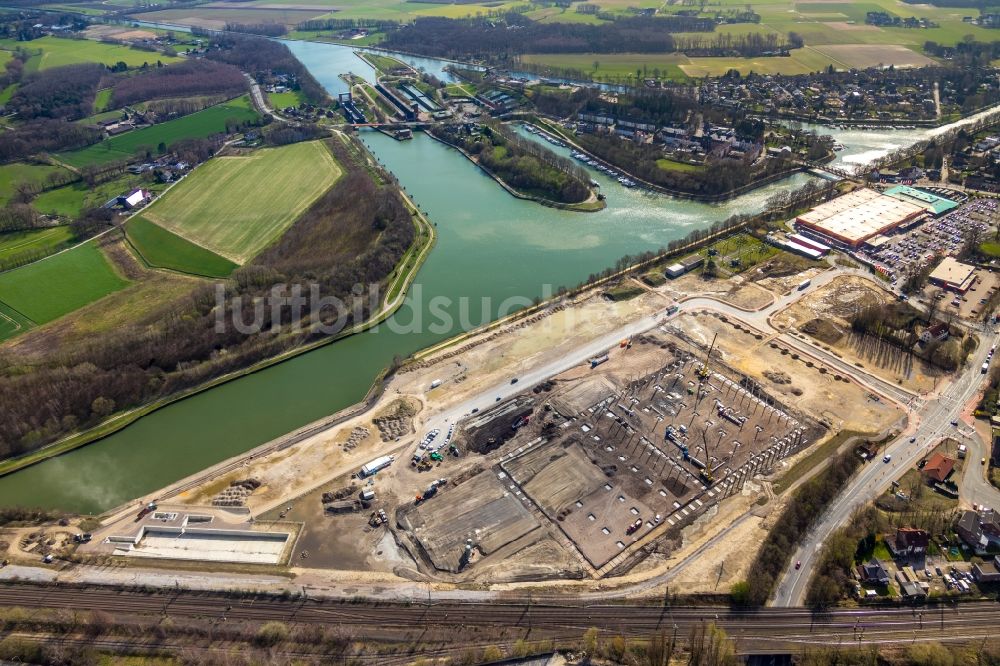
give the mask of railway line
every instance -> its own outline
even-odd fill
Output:
[[[743,651],[768,651],[820,646],[921,641],[967,641],[991,636],[1000,617],[1000,604],[993,602],[902,608],[837,609],[821,613],[802,608],[737,609],[726,606],[694,606],[591,604],[525,599],[503,603],[459,603],[453,602],[396,604],[323,600],[302,597],[289,599],[253,596],[235,597],[179,591],[148,593],[97,588],[57,587],[15,583],[0,585],[0,606],[34,609],[71,609],[77,611],[102,611],[118,617],[172,617],[214,622],[266,622],[276,620],[291,624],[339,626],[359,639],[384,640],[408,640],[414,630],[440,636],[461,636],[466,629],[474,633],[489,628],[504,627],[513,640],[524,635],[578,639],[589,627],[640,639],[661,632],[676,632],[683,640],[695,626],[713,622],[724,629]]]

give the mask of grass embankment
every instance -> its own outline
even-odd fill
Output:
[[[202,247],[188,241],[153,223],[140,215],[130,219],[126,226],[126,236],[129,242],[146,264],[152,267],[168,269],[200,276],[214,278],[225,278],[237,268],[237,264]]]
[[[279,110],[289,107],[297,108],[301,104],[306,102],[305,98],[297,89],[279,93],[268,93],[267,97],[272,107]]]
[[[246,122],[258,120],[259,116],[253,109],[246,95],[177,119],[125,133],[79,150],[60,154],[58,159],[76,168],[128,159],[143,150],[156,151],[161,142],[168,147],[183,139],[205,137],[226,132],[226,121]]]
[[[253,257],[279,237],[320,195],[331,187],[343,171],[322,142],[314,141],[258,150],[246,156],[215,158],[192,173],[143,212],[143,217],[177,235],[235,263],[241,264]]]
[[[0,275],[0,301],[38,324],[46,323],[77,309],[127,285],[128,281],[116,274],[94,241],[59,254]]]

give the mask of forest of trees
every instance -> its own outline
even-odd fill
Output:
[[[680,51],[693,55],[716,56],[751,56],[787,54],[788,49],[802,47],[802,39],[790,32],[786,38],[775,33],[713,34],[715,23],[712,19],[683,15],[620,18],[601,24],[571,23],[538,23],[515,11],[496,17],[454,19],[435,17],[418,18],[412,23],[389,30],[380,45],[388,48],[441,57],[478,59],[496,62],[508,62],[525,53],[664,53]],[[707,33],[703,37],[692,33]]]
[[[258,35],[272,37],[279,37],[287,34],[287,28],[284,24],[269,22],[271,23],[256,23],[252,24],[236,23],[226,23],[224,30],[230,32],[234,32]]]
[[[236,66],[224,63],[201,59],[194,59],[159,68],[153,68],[120,78],[113,86],[112,103],[114,107],[130,105],[136,102],[166,98],[181,98],[208,95],[223,95],[227,97],[233,97],[246,92],[248,85],[247,80]]]
[[[0,162],[15,160],[41,152],[55,152],[85,147],[101,140],[101,132],[76,123],[50,119],[39,119],[18,126],[0,133]]]
[[[670,32],[711,30],[714,24],[692,24],[680,17],[658,18],[630,18],[603,25],[553,23],[544,25],[512,12],[500,20],[478,18],[470,19],[453,19],[433,17],[419,18],[397,30],[388,33],[381,45],[389,48],[441,57],[487,59],[503,61],[524,53],[614,53],[629,52],[662,53],[675,51],[675,44]]]
[[[7,105],[7,110],[18,114],[20,118],[27,120],[38,118],[62,118],[73,120],[87,116],[92,112],[94,97],[99,84],[107,73],[106,66],[94,63],[86,63],[53,68],[30,74],[24,76],[20,85]]]
[[[100,346],[80,343],[32,359],[9,351],[0,356],[0,402],[4,407],[0,428],[0,457],[30,451],[68,432],[91,425],[116,410],[127,409],[190,387],[322,336],[322,332],[304,329],[282,335],[243,333],[228,325],[222,333],[216,331],[215,295],[213,285],[203,285],[160,311],[144,325],[124,326],[102,337]],[[226,284],[229,297],[242,296],[243,321],[253,321],[253,298],[269,295],[272,285],[287,284],[318,285],[322,296],[335,296],[349,303],[353,286],[384,281],[416,237],[411,215],[394,187],[391,175],[381,172],[377,182],[357,156],[361,151],[333,138],[328,143],[346,173],[273,245],[249,265],[237,270]],[[269,308],[265,307],[264,331],[271,325]],[[281,315],[285,324],[292,318],[288,308]],[[324,322],[339,313],[323,312]],[[367,302],[359,315],[370,315]],[[227,299],[229,316],[235,301]],[[307,305],[301,317],[311,315]]]
[[[478,159],[479,163],[517,191],[527,195],[534,196],[560,203],[580,203],[590,198],[589,178],[585,171],[570,161],[557,155],[539,144],[519,137],[508,128],[498,123],[485,124],[480,133],[466,132],[462,126],[444,126],[431,128],[434,135],[449,143],[460,147]]]
[[[300,61],[291,52],[286,45],[278,41],[255,36],[213,32],[200,29],[192,29],[193,34],[203,34],[211,37],[220,48],[211,50],[208,55],[210,59],[231,64],[250,74],[258,81],[267,81],[276,73],[291,75],[296,81],[300,91],[311,104],[324,104],[329,102],[329,97],[326,91]]]

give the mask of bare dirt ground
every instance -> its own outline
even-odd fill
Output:
[[[657,289],[676,300],[692,294],[714,297],[736,307],[748,310],[758,310],[773,302],[774,295],[762,287],[757,285],[741,276],[736,276],[727,280],[719,279],[707,279],[696,273],[691,273],[668,282]]]
[[[778,343],[772,343],[766,335],[759,341],[754,333],[741,326],[742,331],[736,329],[733,322],[725,322],[709,313],[690,313],[673,321],[694,340],[709,345],[718,331],[717,347],[726,363],[760,382],[767,390],[776,394],[783,402],[825,421],[833,427],[867,431],[881,429],[896,421],[901,413],[897,408],[871,399],[866,390],[807,358],[786,350]]]
[[[946,373],[900,350],[883,345],[873,348],[851,332],[850,318],[856,310],[872,304],[883,303],[893,299],[892,294],[875,281],[857,276],[840,276],[822,288],[807,295],[791,306],[774,315],[771,320],[776,327],[797,330],[810,336],[824,348],[880,377],[910,390],[925,392],[933,390]]]
[[[153,32],[147,30],[135,29],[121,26],[103,25],[91,25],[84,32],[88,38],[97,40],[104,39],[116,39],[124,41],[139,41],[156,39],[157,35]]]

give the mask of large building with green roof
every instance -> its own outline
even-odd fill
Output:
[[[885,191],[884,194],[893,198],[920,206],[936,217],[956,208],[959,204],[951,200],[923,190],[903,185],[899,185]]]

